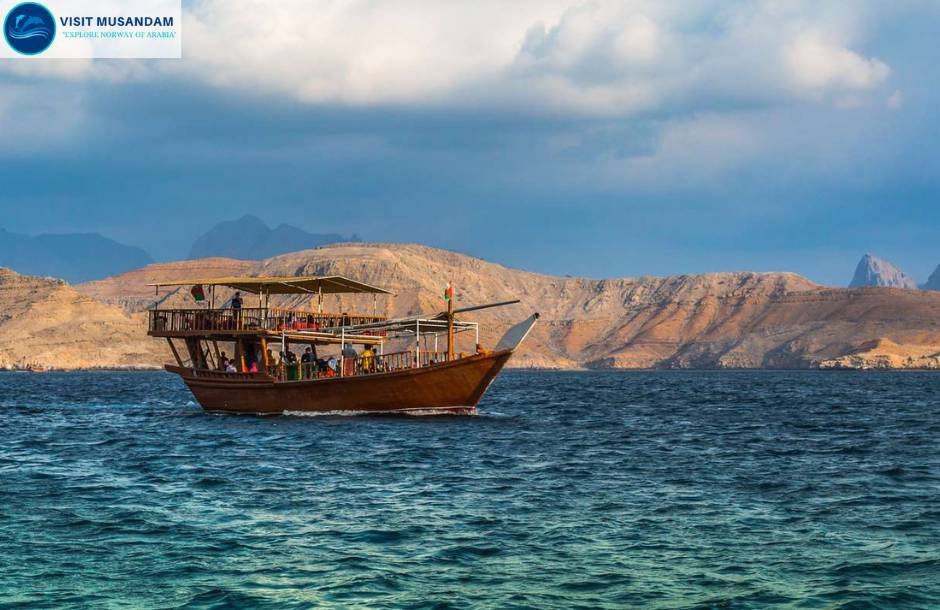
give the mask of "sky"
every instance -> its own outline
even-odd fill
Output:
[[[184,0],[182,60],[0,60],[0,228],[28,234],[91,231],[146,249],[159,261],[183,258],[195,237],[220,221],[255,213],[273,225],[286,222],[314,232],[356,233],[367,241],[422,243],[456,250],[514,267],[555,274],[610,277],[729,271],[795,271],[823,284],[846,285],[860,256],[869,251],[890,260],[922,282],[940,262],[940,102],[935,65],[940,54],[940,2],[915,0],[895,2],[707,1],[323,1]]]

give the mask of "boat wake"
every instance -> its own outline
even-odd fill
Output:
[[[370,410],[344,410],[322,411],[306,411],[284,410],[282,415],[294,417],[352,417],[375,416],[402,416],[419,417],[442,416],[474,416],[478,414],[476,408],[468,407],[461,407],[457,408],[427,409]]]

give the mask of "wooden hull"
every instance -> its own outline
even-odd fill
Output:
[[[446,363],[388,373],[339,378],[278,382],[265,375],[228,375],[217,373],[203,373],[182,367],[166,366],[166,370],[180,374],[201,406],[207,411],[245,414],[348,413],[473,414],[480,399],[511,356],[512,349],[486,354],[476,355]]]

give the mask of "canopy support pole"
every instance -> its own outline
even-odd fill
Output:
[[[416,320],[416,336],[415,359],[415,366],[420,368],[420,320]]]
[[[268,346],[266,337],[262,336],[260,339],[261,348],[262,352],[262,356],[264,367],[264,371],[266,374],[270,374],[270,369],[271,363],[269,362],[268,351]]]

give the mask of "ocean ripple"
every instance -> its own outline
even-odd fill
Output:
[[[0,375],[0,607],[287,608],[352,607],[385,608],[746,608],[785,607],[880,608],[936,606],[940,592],[940,375],[925,373],[718,372],[508,373],[497,379],[475,417],[322,416],[261,418],[203,415],[178,379],[166,373],[102,373]]]

